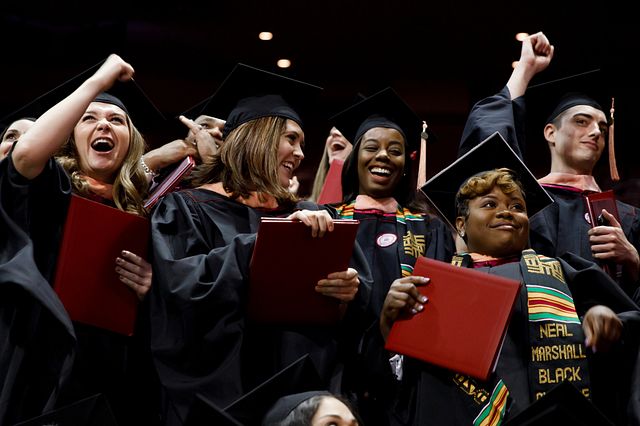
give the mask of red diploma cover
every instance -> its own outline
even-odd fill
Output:
[[[317,202],[319,204],[324,204],[337,203],[342,201],[342,187],[341,178],[344,161],[339,159],[334,159],[331,163],[323,186]]]
[[[72,194],[58,258],[54,284],[54,288],[72,320],[109,330],[126,335],[133,335],[138,302],[135,292],[121,281],[115,271],[116,261],[122,250],[127,250],[146,259],[148,251],[150,227],[147,219]]]
[[[616,218],[617,221],[620,222],[614,191],[610,190],[602,192],[589,194],[585,198],[585,202],[589,216],[590,223],[592,228],[602,225],[611,226],[609,222],[602,214],[602,210],[605,209]],[[614,261],[600,260],[596,260],[603,270],[615,280],[616,278],[617,267]]]
[[[147,199],[144,204],[144,208],[147,209],[151,208],[159,201],[161,197],[174,190],[174,189],[179,183],[182,178],[187,177],[195,165],[195,161],[192,156],[187,156],[177,166],[165,179],[154,188]]]
[[[428,297],[429,301],[424,306],[423,311],[408,318],[399,318],[392,327],[385,346],[387,350],[398,353],[483,380],[487,379],[494,370],[514,305],[520,290],[520,282],[467,268],[456,267],[447,263],[421,257],[416,262],[413,274],[430,278],[430,282],[424,286],[418,286],[420,293]]]
[[[250,280],[248,310],[249,318],[257,322],[304,325],[336,324],[340,318],[339,299],[325,296],[315,291],[316,283],[331,273],[347,270],[352,254],[359,221],[346,219],[334,220],[334,230],[319,238],[312,238],[311,228],[299,221],[279,218],[263,218],[258,231],[250,266]]]
[[[599,223],[598,217],[602,214],[602,210],[605,209],[619,221],[619,216],[617,208],[615,196],[613,190],[606,191],[597,193],[593,193],[586,196],[586,203],[591,226],[594,227],[601,225],[610,225],[607,223]]]

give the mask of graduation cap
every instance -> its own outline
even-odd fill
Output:
[[[366,131],[376,127],[392,128],[398,130],[405,138],[408,152],[415,150],[419,146],[422,129],[422,122],[412,109],[402,100],[392,88],[389,87],[355,104],[330,118],[330,123],[334,126],[350,141],[355,145]]]
[[[612,100],[615,96],[615,89],[607,83],[606,73],[601,68],[581,73],[530,86],[527,91],[525,96],[527,107],[527,139],[533,141],[541,140],[545,125],[550,123],[563,112],[575,106],[582,105],[587,105],[602,111],[605,115],[609,124],[613,125],[612,105]],[[619,180],[615,158],[613,126],[609,130],[609,162],[612,180]]]
[[[223,140],[233,130],[242,124],[255,119],[270,116],[276,116],[294,120],[303,128],[306,121],[312,120],[316,110],[322,88],[314,85],[239,63],[238,63],[211,97],[202,102],[198,115],[208,115],[227,120],[223,132]]]
[[[113,86],[104,93],[100,94],[95,100],[97,102],[103,102],[112,103],[119,106],[124,109],[138,130],[144,134],[152,132],[162,126],[166,118],[136,81],[133,79],[127,82],[116,81]],[[116,101],[108,101],[109,97],[115,97]],[[118,100],[122,106],[118,105]]]
[[[591,403],[570,381],[563,381],[525,409],[506,422],[504,426],[536,426],[559,425],[590,426],[600,426],[613,425],[596,406]]]
[[[66,406],[49,412],[37,417],[16,424],[13,426],[32,426],[55,425],[94,426],[117,426],[116,420],[106,399],[101,393],[84,399]]]
[[[96,101],[112,104],[121,108],[127,113],[138,130],[144,133],[151,131],[164,121],[165,117],[157,108],[136,81],[132,80],[127,82],[117,82],[108,90],[98,95]],[[20,118],[27,117],[37,118],[72,93],[86,80],[94,74],[104,61],[100,62],[90,67],[35,99],[27,104],[1,118],[0,123],[4,128]]]
[[[443,219],[455,230],[455,220],[457,216],[455,201],[457,192],[466,180],[476,174],[498,168],[508,168],[515,172],[524,189],[528,215],[531,216],[554,201],[548,194],[525,165],[497,131],[490,136],[426,182],[421,189],[429,202]]]
[[[201,394],[198,401],[192,407],[185,426],[196,426],[208,424],[234,425],[227,418],[246,426],[260,425],[263,417],[276,401],[283,396],[310,390],[322,388],[322,382],[312,361],[307,353],[223,409],[218,407]]]

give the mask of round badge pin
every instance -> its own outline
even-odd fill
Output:
[[[389,246],[395,243],[398,237],[394,234],[388,233],[386,234],[382,234],[378,236],[376,241],[377,245],[384,248]]]

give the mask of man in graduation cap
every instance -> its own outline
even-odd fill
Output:
[[[640,210],[617,200],[618,217],[611,211],[594,212],[595,219],[590,217],[585,203],[587,195],[602,192],[593,176],[593,171],[605,148],[605,139],[609,133],[609,156],[613,180],[617,174],[613,149],[613,126],[609,127],[604,103],[585,93],[602,91],[602,72],[591,72],[531,87],[526,96],[526,109],[524,93],[531,79],[549,66],[554,49],[544,34],[538,33],[523,40],[521,56],[505,88],[500,93],[476,103],[469,116],[462,137],[459,154],[463,154],[493,132],[498,130],[521,158],[524,153],[526,136],[542,130],[550,150],[551,164],[550,173],[539,180],[556,202],[531,219],[531,245],[540,252],[552,256],[570,252],[603,265],[624,290],[638,302],[640,296],[637,292],[640,275]],[[553,109],[543,108],[554,101]]]

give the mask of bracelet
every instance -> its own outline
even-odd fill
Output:
[[[155,171],[151,170],[145,162],[143,156],[141,156],[140,161],[141,166],[146,174],[150,175],[154,177],[158,175],[159,174]]]

